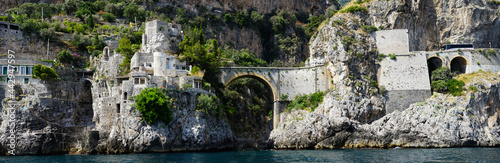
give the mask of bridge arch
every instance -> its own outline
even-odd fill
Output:
[[[278,93],[276,88],[267,78],[262,75],[258,73],[250,72],[243,72],[232,76],[224,83],[224,87],[226,87],[233,81],[240,78],[252,78],[257,80],[261,82],[265,85],[270,88],[273,94],[273,98],[275,102],[279,100],[279,98]]]

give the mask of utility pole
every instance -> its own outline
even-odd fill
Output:
[[[47,45],[47,59],[49,59],[49,55],[48,57],[49,53],[49,44],[50,38],[48,38]]]
[[[42,17],[41,15],[42,19],[42,24],[44,20],[43,17],[43,5],[42,8]]]
[[[136,17],[134,17],[135,21],[134,22],[135,29],[137,32],[137,28]]]

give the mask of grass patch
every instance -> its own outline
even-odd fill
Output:
[[[495,83],[500,81],[500,79],[495,79],[498,75],[498,73],[492,73],[488,71],[484,71],[480,70],[472,73],[458,75],[456,78],[459,80],[463,80],[466,84],[475,81],[482,80],[486,80],[492,83]]]
[[[380,29],[372,25],[365,25],[367,26],[363,26],[361,27],[363,31],[366,31],[364,32],[369,33],[380,30]]]
[[[320,92],[316,92],[312,94],[306,95],[300,95],[296,96],[294,100],[290,102],[286,108],[286,111],[290,111],[296,109],[303,109],[301,110],[309,109],[311,112],[314,111],[323,100],[323,98],[325,94],[325,92],[321,91]]]
[[[365,7],[360,6],[356,5],[352,5],[354,6],[350,6],[340,11],[340,13],[349,13],[364,12],[368,12],[368,9]]]

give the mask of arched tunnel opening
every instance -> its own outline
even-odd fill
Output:
[[[432,72],[433,71],[441,67],[442,67],[443,63],[441,59],[437,57],[432,57],[428,59],[427,58],[427,63],[429,74],[430,77]]]
[[[450,68],[451,72],[455,73],[460,74],[466,73],[467,61],[466,59],[460,56],[452,59],[450,63]]]
[[[73,115],[74,122],[76,126],[84,127],[91,126],[91,127],[95,126],[94,122],[92,122],[93,116],[93,108],[92,104],[93,104],[92,92],[91,87],[92,89],[92,83],[88,80],[84,80],[82,83],[81,87],[81,91],[79,95],[78,102],[78,106],[75,110],[74,117]]]
[[[431,57],[427,59],[427,66],[428,70],[429,78],[430,83],[428,84],[432,84],[432,72],[442,67],[443,65],[443,60],[441,58],[434,56],[435,57]]]
[[[233,133],[237,140],[240,148],[268,148],[270,144],[267,141],[273,128],[273,108],[274,98],[271,86],[266,82],[264,80],[257,77],[249,76],[244,76],[228,82],[229,83],[223,91],[222,103],[232,129]]]

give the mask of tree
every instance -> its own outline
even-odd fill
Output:
[[[58,77],[57,73],[52,68],[38,64],[39,65],[35,65],[33,69],[33,73],[32,78],[44,80],[48,80],[57,79]]]
[[[308,37],[309,38],[313,36],[313,35],[316,31],[318,27],[325,19],[323,15],[318,15],[320,16],[313,16],[309,18],[308,19],[309,23],[306,26],[305,34],[306,33]]]
[[[205,71],[203,78],[205,81],[210,83],[211,85],[216,86],[219,84],[218,76],[220,72],[219,68],[221,64],[220,61],[220,55],[219,57],[220,50],[218,47],[218,42],[214,39],[211,40],[211,44],[205,44],[205,39],[203,33],[202,35],[202,30],[199,31],[195,28],[191,34],[188,34],[180,44],[179,42],[179,47],[180,51],[181,59],[189,59],[193,65],[197,66]]]
[[[218,109],[219,107],[217,99],[217,98],[218,97],[205,94],[201,94],[197,99],[198,101],[197,106],[197,110],[203,111],[211,115],[217,115],[221,112]]]
[[[135,107],[142,115],[143,120],[151,124],[155,123],[158,119],[168,124],[173,118],[171,108],[168,101],[167,96],[161,92],[158,88],[147,88],[142,90],[140,94],[136,96],[135,101]]]
[[[116,16],[114,14],[110,13],[104,13],[101,15],[104,20],[108,22],[114,22],[116,18]]]
[[[280,33],[284,32],[287,26],[289,26],[293,27],[295,24],[296,20],[297,20],[295,16],[292,12],[284,10],[281,10],[277,15],[273,16],[272,16],[270,20],[272,24],[272,29],[273,29],[275,33]]]
[[[144,8],[137,5],[135,5],[131,3],[126,7],[124,11],[123,16],[129,19],[130,22],[133,22],[136,18],[139,21],[144,21],[146,13]]]
[[[39,31],[40,36],[44,39],[44,41],[50,38],[51,39],[53,39],[55,36],[55,28],[53,27],[49,27],[51,28],[46,28],[40,29],[40,33]]]
[[[87,18],[88,18],[87,23],[87,24],[90,28],[91,31],[93,29],[95,25],[92,14],[89,14]]]
[[[60,62],[65,64],[69,64],[73,63],[74,59],[75,59],[73,55],[68,51],[64,50],[63,50],[57,54],[57,58],[59,61]]]
[[[119,49],[118,47],[117,51],[123,54],[127,58],[132,58],[133,54],[131,43],[131,41],[126,37],[124,37],[119,40]]]

